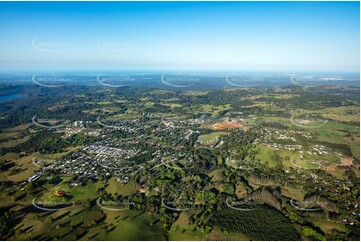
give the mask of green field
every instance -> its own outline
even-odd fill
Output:
[[[213,132],[211,133],[199,136],[198,138],[198,142],[202,143],[209,142],[217,141],[220,135],[226,135],[229,133],[225,132]]]
[[[203,240],[207,233],[199,231],[194,231],[194,225],[189,225],[189,224],[188,220],[190,216],[198,212],[194,210],[189,210],[191,211],[183,211],[180,215],[176,222],[172,224],[172,226],[169,232],[169,239],[173,241],[175,240],[180,241],[186,241]]]
[[[115,177],[112,177],[112,178],[108,180],[108,186],[106,187],[106,191],[110,194],[117,194],[125,196],[131,195],[132,193],[136,192],[135,185],[135,181],[130,181],[126,184],[121,184],[118,182],[117,182]]]
[[[107,234],[96,239],[107,240],[122,240],[131,241],[136,240],[140,241],[149,240],[167,240],[161,228],[160,222],[156,222],[157,220],[156,218],[148,214],[143,211],[129,210],[131,211],[118,212],[118,218],[111,224],[114,224],[115,228]]]

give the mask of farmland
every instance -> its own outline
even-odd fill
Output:
[[[235,210],[229,209],[225,209],[215,214],[210,221],[210,224],[219,226],[219,227],[223,228],[225,232],[234,232],[244,234],[248,237],[254,238],[256,240],[266,240],[270,241],[275,240],[299,240],[300,238],[298,234],[296,229],[291,226],[287,218],[278,212],[271,209],[267,209],[260,206],[256,210],[243,212]]]

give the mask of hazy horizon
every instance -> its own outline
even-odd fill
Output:
[[[360,58],[360,26],[359,2],[152,2],[0,2],[0,30],[2,34],[0,41],[0,71],[90,71],[94,70],[115,71],[152,71],[156,70],[169,71],[209,71],[324,72],[359,72]]]

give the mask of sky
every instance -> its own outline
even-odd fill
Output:
[[[359,71],[360,61],[360,2],[0,2],[0,71],[21,70],[153,70],[222,70],[297,71]]]

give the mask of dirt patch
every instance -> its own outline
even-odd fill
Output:
[[[326,167],[325,166],[325,171],[328,172],[334,171],[337,167],[342,167],[351,166],[353,165],[352,160],[353,162],[353,158],[349,157],[345,157],[347,158],[341,158],[341,162],[343,163],[339,164],[332,164]]]
[[[341,158],[341,160],[342,164],[337,165],[339,166],[351,166],[352,164],[353,158],[349,157],[345,158]]]
[[[219,123],[212,125],[212,129],[215,130],[234,129],[235,128],[244,128],[245,130],[245,126],[241,123],[235,122],[227,122],[225,123]]]

